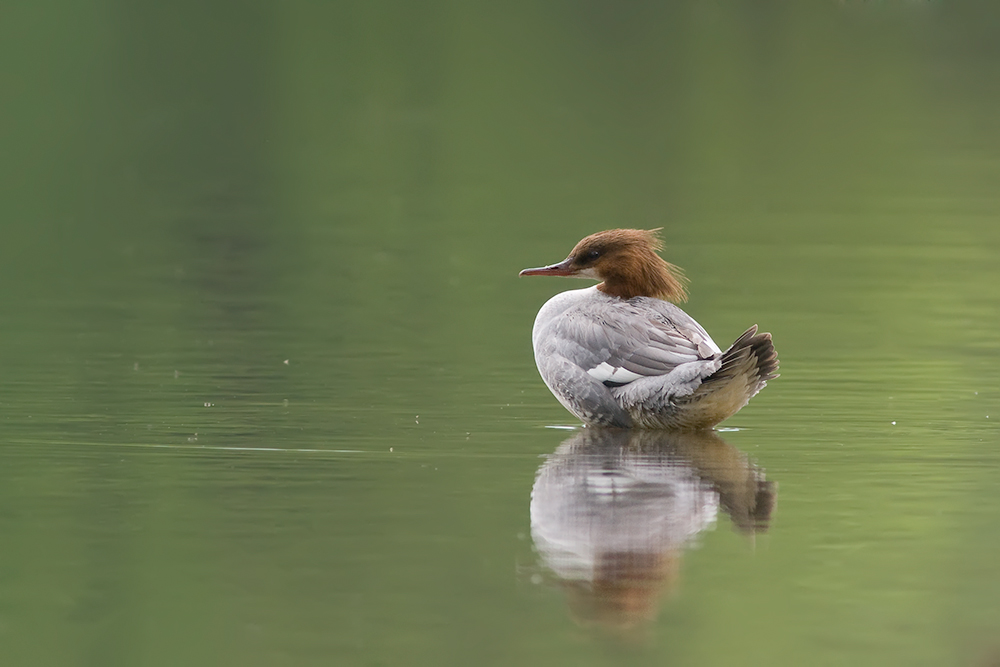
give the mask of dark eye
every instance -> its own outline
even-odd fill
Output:
[[[595,249],[588,251],[585,255],[585,261],[593,261],[600,257],[600,251]]]

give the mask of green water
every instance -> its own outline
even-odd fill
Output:
[[[779,3],[308,4],[24,2],[4,10],[0,27],[0,464],[0,665],[990,665],[1000,657],[1000,86],[999,7],[934,1]],[[587,283],[515,277],[521,268],[561,260],[580,236],[615,226],[663,227],[667,256],[692,279],[688,309],[723,346],[754,322],[773,334],[783,374],[710,439],[593,442],[575,423],[540,382],[530,354],[534,313],[552,293]],[[573,565],[589,552],[602,563],[599,575]],[[628,527],[632,546],[599,547]],[[624,490],[612,508],[603,501],[611,487]]]

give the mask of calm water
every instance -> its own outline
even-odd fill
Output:
[[[0,44],[0,342],[0,665],[805,665],[994,665],[1000,658],[1000,62],[998,7],[898,0],[894,2],[822,2],[796,9],[774,4],[553,3],[521,6],[248,4],[238,12],[221,3],[26,3],[3,13]],[[549,295],[585,283],[515,277],[519,269],[559,260],[586,233],[622,225],[664,228],[668,256],[693,280],[688,310],[724,345],[753,323],[774,334],[783,374],[715,435],[607,434],[579,429],[536,377],[529,341],[533,315]]]

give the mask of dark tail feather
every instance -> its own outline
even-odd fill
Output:
[[[741,335],[723,354],[721,367],[704,381],[705,385],[717,382],[729,382],[742,375],[746,377],[748,393],[747,399],[751,398],[765,386],[767,381],[778,377],[777,372],[779,363],[770,333],[757,333],[758,326],[754,325]]]
[[[693,393],[675,402],[683,419],[678,419],[678,428],[699,429],[712,427],[735,414],[772,379],[777,378],[778,360],[769,333],[758,333],[756,324],[743,334],[721,355],[719,368],[702,382]]]

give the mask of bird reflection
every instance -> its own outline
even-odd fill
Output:
[[[697,534],[713,524],[721,506],[738,532],[751,536],[767,529],[776,500],[776,484],[765,481],[763,471],[751,464],[745,454],[728,444],[713,431],[677,432],[585,428],[566,440],[539,470],[532,491],[530,510],[532,539],[542,561],[566,589],[572,616],[582,624],[624,629],[645,624],[656,617],[661,597],[676,587],[682,550]]]

